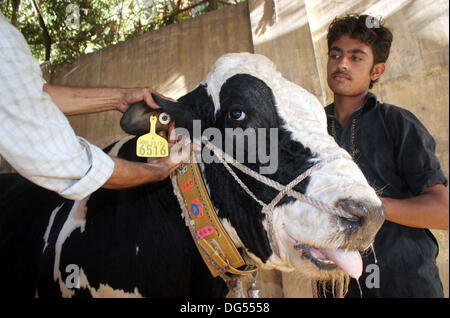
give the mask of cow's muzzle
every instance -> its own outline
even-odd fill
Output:
[[[350,249],[359,250],[361,251],[367,249],[372,244],[376,234],[382,225],[385,219],[385,208],[381,205],[377,206],[360,201],[348,199],[343,199],[336,202],[336,207],[345,211],[352,216],[351,218],[336,216],[338,226],[346,236],[346,244],[345,248]]]

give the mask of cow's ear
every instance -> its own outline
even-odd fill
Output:
[[[150,128],[150,123],[149,119],[152,114],[158,116],[159,111],[168,113],[175,122],[178,127],[184,127],[187,121],[186,116],[189,116],[189,112],[182,111],[184,107],[178,102],[174,102],[163,99],[156,95],[152,94],[152,96],[155,101],[161,108],[158,110],[150,108],[144,101],[133,103],[126,111],[123,115],[120,122],[121,127],[126,133],[139,136],[148,133]],[[156,129],[158,133],[159,124],[157,124]]]
[[[169,100],[163,98],[153,93],[151,93],[153,100],[160,106],[162,111],[169,113],[169,114],[179,110],[180,105],[181,106],[180,102],[176,102]]]
[[[149,122],[150,112],[153,110],[149,107],[148,107],[144,101],[140,101],[142,102],[137,102],[130,105],[130,106],[123,115],[120,121],[120,125],[123,130],[127,133],[133,135],[141,135],[145,134],[149,132]]]
[[[160,106],[159,110],[152,109],[146,105],[143,101],[131,105],[124,114],[120,123],[123,130],[128,133],[134,135],[142,135],[149,132],[149,118],[152,112],[158,111],[167,113],[171,116],[171,120],[175,122],[175,126],[187,129],[192,136],[194,120],[201,120],[201,127],[208,127],[212,124],[214,117],[214,105],[211,98],[208,96],[205,85],[199,85],[197,88],[180,98],[178,102],[167,100],[157,95],[152,94],[154,101]]]

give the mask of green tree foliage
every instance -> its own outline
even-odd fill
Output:
[[[95,0],[2,0],[0,4],[0,10],[10,22],[14,24],[22,33],[30,46],[33,55],[41,62],[48,61],[53,65],[72,60],[82,54],[89,53],[125,40],[131,37],[197,16],[225,5],[235,4],[244,0],[230,0],[224,1],[212,0]]]

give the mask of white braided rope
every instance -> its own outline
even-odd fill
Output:
[[[219,160],[243,189],[250,196],[263,207],[263,212],[266,213],[273,210],[274,206],[286,195],[287,195],[306,203],[319,209],[339,216],[348,219],[355,219],[355,216],[341,209],[329,205],[294,190],[292,188],[309,176],[316,170],[320,168],[325,164],[340,159],[350,159],[343,156],[335,156],[327,158],[318,163],[304,172],[286,186],[281,184],[250,169],[244,165],[236,161],[235,159],[212,144],[207,138],[203,137],[202,141],[208,149],[210,149]],[[275,198],[269,206],[257,198],[255,194],[249,189],[229,166],[228,163],[231,163],[235,168],[261,182],[281,192]]]
[[[256,196],[242,181],[231,168],[226,161],[225,162],[222,158],[218,158],[228,171],[249,196],[250,196],[257,202],[262,206],[265,207],[268,205],[263,202],[264,201],[259,200]]]

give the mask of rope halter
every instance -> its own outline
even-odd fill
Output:
[[[275,234],[273,224],[273,211],[276,205],[281,201],[283,197],[287,195],[315,207],[320,210],[330,213],[349,220],[358,220],[355,216],[343,210],[325,203],[303,194],[297,191],[293,190],[295,186],[308,177],[315,171],[321,168],[325,165],[336,160],[342,159],[351,160],[348,156],[342,155],[333,156],[320,160],[293,180],[289,184],[285,186],[277,182],[250,169],[244,165],[238,162],[232,157],[211,143],[204,135],[201,139],[206,148],[210,149],[245,192],[263,207],[261,211],[266,217],[268,228],[268,234],[273,246],[276,255],[280,255],[278,245],[274,237]],[[236,174],[230,166],[229,163],[237,169],[258,181],[279,191],[277,195],[269,204],[265,204],[264,202],[257,198],[255,194],[248,188]]]

